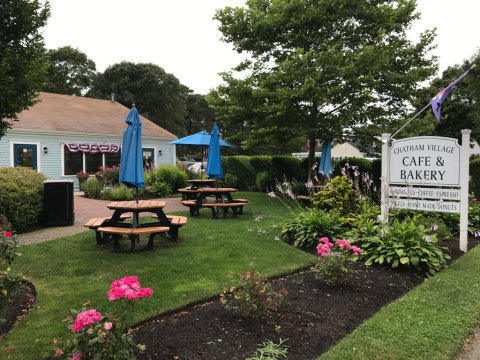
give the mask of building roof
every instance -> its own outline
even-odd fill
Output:
[[[39,95],[39,101],[32,107],[18,114],[18,121],[11,121],[12,128],[17,129],[37,131],[68,132],[87,134],[89,133],[97,135],[102,134],[113,136],[117,135],[121,137],[126,126],[125,120],[130,109],[115,101],[97,99],[82,97],[41,92]],[[167,139],[176,139],[176,136],[142,116],[141,117],[142,125],[142,135],[148,137],[157,137]],[[140,113],[142,109],[138,109]]]

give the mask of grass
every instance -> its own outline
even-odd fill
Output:
[[[132,323],[144,320],[166,311],[219,294],[229,282],[228,275],[235,276],[247,270],[252,257],[257,257],[257,270],[270,276],[286,273],[311,264],[314,257],[274,239],[279,232],[275,225],[288,217],[288,212],[278,201],[259,193],[238,194],[249,199],[252,203],[245,207],[245,214],[235,219],[211,219],[211,211],[203,210],[199,218],[189,217],[188,224],[180,229],[179,243],[162,240],[161,247],[152,252],[114,253],[107,247],[94,245],[95,237],[92,230],[80,234],[43,243],[26,246],[22,249],[23,255],[14,266],[21,271],[35,284],[38,295],[34,308],[22,322],[0,342],[0,353],[4,353],[6,347],[13,349],[8,359],[39,359],[53,354],[53,340],[58,338],[62,342],[71,335],[64,320],[70,309],[79,309],[86,302],[103,313],[113,310],[105,295],[112,281],[127,275],[137,275],[143,287],[152,287],[155,296],[138,301]]]
[[[463,345],[466,339],[478,323],[480,312],[480,284],[478,280],[478,274],[480,270],[480,248],[476,247],[445,270],[431,278],[398,300],[384,308],[351,334],[343,339],[319,359],[324,360],[343,359],[374,359],[391,360],[424,359],[449,360],[453,359]]]

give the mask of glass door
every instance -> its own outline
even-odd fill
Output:
[[[14,158],[14,167],[27,167],[37,171],[37,145],[31,144],[13,144]]]

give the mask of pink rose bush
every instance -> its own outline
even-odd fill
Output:
[[[57,348],[55,352],[55,358],[64,358],[68,360],[105,359],[129,359],[133,358],[133,350],[135,346],[131,332],[127,330],[125,318],[129,316],[133,313],[133,307],[137,300],[145,297],[149,297],[153,295],[152,289],[148,288],[142,288],[136,276],[126,276],[126,277],[113,281],[107,295],[110,302],[117,302],[122,308],[118,315],[108,314],[105,316],[95,309],[83,309],[79,312],[72,310],[73,317],[68,319],[71,324],[71,329],[75,335],[74,341],[68,341],[64,350]],[[54,340],[54,346],[58,342]]]
[[[140,299],[144,297],[148,297],[152,296],[153,292],[150,288],[141,288],[137,276],[128,276],[121,279],[113,281],[110,289],[107,294],[110,301],[115,301],[120,299],[135,300]]]
[[[77,333],[84,328],[85,328],[96,322],[102,320],[102,316],[99,312],[94,309],[92,309],[82,312],[77,315],[76,320],[72,326],[72,330]]]
[[[363,250],[359,247],[351,244],[350,240],[341,239],[337,239],[333,244],[328,237],[321,237],[317,246],[317,253],[320,256],[313,270],[315,271],[316,277],[322,280],[329,285],[337,285],[345,280],[350,268],[351,263],[356,260]]]

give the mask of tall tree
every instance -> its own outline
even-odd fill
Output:
[[[45,26],[50,13],[48,1],[43,6],[36,0],[9,0],[0,2],[0,133],[1,138],[9,127],[8,119],[15,119],[18,113],[31,106],[35,103],[38,94],[45,80],[47,62],[45,56],[44,42],[40,29]]]
[[[153,64],[137,64],[129,62],[122,62],[108,67],[103,74],[99,74],[87,96],[105,99],[109,99],[113,92],[117,101],[128,107],[135,103],[142,115],[169,131],[178,136],[185,136],[186,100],[189,89],[180,83],[174,75],[166,73],[161,67]]]
[[[433,46],[434,30],[422,33],[418,42],[414,43],[407,38],[406,32],[419,16],[415,11],[416,0],[247,0],[246,7],[230,7],[217,11],[214,18],[219,21],[224,41],[233,44],[236,51],[247,53],[250,59],[234,70],[247,70],[252,90],[252,98],[262,104],[262,114],[258,114],[246,125],[253,131],[277,126],[290,129],[291,133],[301,134],[307,138],[310,146],[309,156],[310,168],[314,165],[315,139],[341,138],[345,129],[352,129],[368,123],[382,124],[385,130],[405,114],[405,104],[413,99],[420,83],[433,75],[436,69],[435,57],[426,55]]]
[[[210,131],[213,127],[215,121],[214,112],[209,106],[203,95],[197,94],[188,94],[187,99],[186,108],[187,106],[186,125],[186,134],[192,134],[202,130],[206,130]]]
[[[87,92],[93,82],[96,75],[96,67],[95,62],[88,58],[86,54],[69,46],[65,46],[57,49],[49,50],[47,54],[50,62],[48,70],[48,83],[44,86],[43,90],[49,92],[61,94],[81,96]]]

